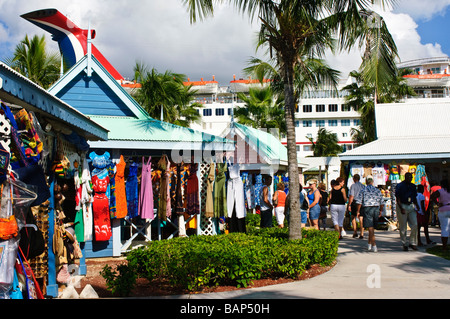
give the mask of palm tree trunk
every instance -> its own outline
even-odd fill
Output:
[[[289,203],[289,240],[301,239],[301,219],[299,197],[299,177],[296,145],[295,122],[295,107],[294,92],[293,77],[294,71],[293,63],[288,63],[285,61],[283,70],[285,102],[285,113],[287,136],[288,163],[289,185],[290,200]]]

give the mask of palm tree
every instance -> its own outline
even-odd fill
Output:
[[[338,139],[336,134],[329,131],[324,128],[319,128],[317,136],[315,143],[313,138],[308,138],[312,144],[313,156],[317,157],[330,156],[336,156],[342,152],[342,147],[338,143]]]
[[[5,63],[18,72],[40,86],[47,89],[49,87],[59,78],[61,61],[60,56],[57,52],[53,53],[47,52],[45,36],[43,35],[40,37],[36,35],[30,39],[27,34],[25,37],[16,47],[12,58],[6,58]]]
[[[182,0],[189,10],[191,22],[213,15],[215,4],[221,4],[227,2],[234,5],[239,11],[249,14],[251,19],[257,17],[261,23],[259,35],[259,44],[268,46],[271,57],[275,59],[284,88],[286,126],[287,130],[288,170],[290,181],[290,192],[299,194],[299,179],[295,132],[295,102],[295,68],[304,69],[304,63],[303,56],[322,57],[326,49],[334,47],[333,37],[337,34],[340,40],[338,43],[342,49],[348,49],[354,46],[359,39],[364,39],[368,32],[362,27],[366,22],[360,11],[366,8],[377,0],[280,0],[276,1],[266,0]],[[300,214],[290,214],[290,222],[289,239],[301,239],[301,233]],[[299,199],[290,200],[290,211],[297,213],[300,209]],[[395,0],[380,0],[381,4],[391,3]],[[306,76],[311,79],[312,75],[310,74]],[[379,54],[385,54],[384,50]]]
[[[275,128],[279,130],[279,133],[284,134],[286,133],[286,129],[283,106],[283,98],[279,96],[274,95],[273,90],[269,87],[258,89],[250,88],[248,96],[239,91],[238,98],[245,102],[245,106],[241,107],[236,107],[234,111],[234,117],[236,117],[238,123],[256,128],[264,128],[268,129]]]
[[[185,80],[186,76],[168,71],[164,73],[160,73],[154,68],[148,71],[147,67],[137,62],[134,68],[135,76],[135,80],[141,84],[141,88],[133,93],[133,97],[141,104],[151,117],[158,118],[167,122],[186,127],[191,123],[200,121],[200,116],[196,108],[201,107],[201,104],[195,103],[191,103],[195,92],[192,91],[190,86],[186,87],[183,83]]]
[[[398,102],[407,96],[416,96],[415,91],[409,86],[403,76],[412,72],[407,69],[396,70],[397,76],[392,78],[377,89],[375,83],[367,82],[370,80],[364,78],[360,72],[353,71],[349,74],[355,81],[342,89],[348,93],[345,98],[345,105],[357,110],[360,114],[361,125],[357,128],[352,128],[351,133],[353,141],[358,145],[363,145],[376,139],[375,114],[375,95],[376,93],[378,103],[391,103]]]

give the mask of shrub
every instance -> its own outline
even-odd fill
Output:
[[[151,242],[145,247],[131,251],[127,256],[128,266],[139,276],[151,281],[155,279],[166,279],[172,286],[192,292],[197,291],[204,287],[211,287],[219,285],[234,285],[238,287],[247,287],[255,279],[285,277],[296,278],[312,264],[330,265],[335,259],[337,255],[338,237],[336,232],[328,232],[303,229],[303,240],[289,240],[287,228],[274,228],[254,229],[248,234],[239,233],[211,236],[196,236]]]

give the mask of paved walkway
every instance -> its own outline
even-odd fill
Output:
[[[378,249],[377,253],[367,252],[367,239],[353,238],[347,235],[340,243],[338,252],[337,265],[327,272],[321,275],[307,280],[284,284],[226,292],[165,297],[160,298],[181,299],[299,299],[305,298],[342,299],[450,299],[450,261],[424,252],[427,246],[419,247],[419,251],[412,251],[404,252],[401,247],[398,231],[376,231],[376,238]],[[430,228],[430,238],[440,245],[440,228]]]

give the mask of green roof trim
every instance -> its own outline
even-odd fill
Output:
[[[250,127],[232,121],[232,126],[239,130],[243,133],[243,138],[247,140],[250,145],[262,155],[271,161],[278,160],[281,162],[288,162],[288,157],[287,148],[282,144],[280,140],[273,135],[267,131]]]
[[[90,119],[108,129],[109,129],[108,142],[120,141],[139,142],[144,147],[149,147],[149,143],[153,143],[159,147],[165,143],[168,149],[178,145],[182,148],[186,148],[186,145],[193,144],[208,144],[213,143],[226,149],[234,149],[234,142],[225,138],[184,127],[157,120],[150,117],[146,119],[139,119],[127,117],[99,116],[89,116]],[[130,145],[136,143],[129,143]]]

